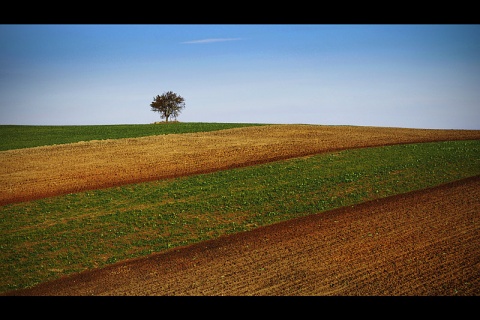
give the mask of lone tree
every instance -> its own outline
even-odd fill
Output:
[[[185,106],[184,98],[170,91],[156,96],[153,101],[150,105],[152,111],[160,113],[161,119],[165,118],[167,123],[171,116],[177,118],[181,111]]]

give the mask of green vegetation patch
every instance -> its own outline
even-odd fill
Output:
[[[149,124],[103,125],[59,126],[39,126],[17,125],[0,125],[0,151],[49,145],[71,143],[82,141],[139,137],[155,135],[174,134],[213,131],[241,127],[264,125],[262,124],[234,123],[197,123],[169,122],[171,123]]]
[[[193,176],[78,193],[0,207],[0,292],[27,287],[68,274],[105,266],[125,259],[145,256],[157,252],[294,218],[432,186],[480,174],[480,140],[412,144],[348,150]]]

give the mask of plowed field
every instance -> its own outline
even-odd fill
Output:
[[[376,295],[410,295],[421,296],[480,295],[480,176],[434,188],[387,198],[280,223],[143,258],[115,264],[103,269],[85,272],[15,292],[9,295],[177,295],[268,295],[272,296],[317,295]]]
[[[284,222],[138,259],[121,262],[102,269],[83,272],[23,290],[8,292],[2,295],[480,295],[480,176],[432,188],[387,198]],[[186,134],[87,142],[0,152],[0,205],[61,194],[122,184],[212,171],[335,150],[416,142],[480,139],[480,130],[431,130],[361,127],[295,125],[276,125],[233,129],[197,134]]]
[[[213,171],[336,150],[406,143],[451,140],[480,139],[480,130],[431,130],[369,127],[296,125],[273,125],[232,129],[201,133],[176,134],[159,136],[95,141],[13,150],[0,152],[0,205],[50,196],[119,185]]]

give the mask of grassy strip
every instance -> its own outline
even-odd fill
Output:
[[[231,123],[196,123],[170,122],[172,123],[154,124],[122,125],[94,125],[72,126],[35,126],[13,125],[0,125],[0,151],[13,149],[26,148],[47,145],[71,143],[75,142],[84,141],[108,139],[130,138],[155,135],[174,134],[211,131],[241,127],[263,125],[261,124]]]
[[[480,174],[480,140],[400,145],[349,150],[182,178],[138,184],[80,193],[0,207],[0,292],[30,286],[65,275],[103,266],[126,259],[144,256],[172,248],[251,229],[256,227],[370,200],[424,188]]]

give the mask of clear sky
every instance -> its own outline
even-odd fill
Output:
[[[413,128],[480,129],[480,25],[355,24],[351,25],[302,24],[267,25],[241,24],[120,25],[67,24],[39,25],[0,24],[0,124],[53,125],[124,124],[150,123],[161,120],[158,113],[151,111],[150,104],[155,96],[171,90],[185,99],[185,108],[178,117],[179,122],[302,123],[309,124],[409,127]]]

